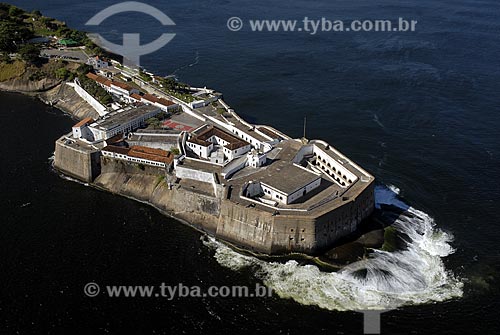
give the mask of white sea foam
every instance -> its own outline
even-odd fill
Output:
[[[436,301],[442,301],[463,296],[463,283],[444,267],[442,259],[455,251],[450,245],[452,236],[435,227],[434,220],[425,213],[408,206],[398,198],[395,191],[385,187],[376,187],[376,205],[387,204],[396,206],[405,211],[393,225],[399,232],[405,233],[409,238],[407,250],[393,252],[375,251],[370,258],[348,265],[340,271],[332,273],[322,272],[318,267],[311,265],[300,265],[295,261],[291,260],[286,263],[268,262],[252,257],[240,254],[213,239],[209,239],[206,244],[215,250],[215,257],[220,264],[236,271],[249,267],[253,269],[257,277],[282,298],[290,298],[303,305],[314,305],[331,310],[349,310],[390,309],[404,305],[421,304]]]

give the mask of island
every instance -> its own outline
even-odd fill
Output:
[[[40,12],[27,13],[12,6],[1,3],[2,34],[9,29],[28,29],[22,34],[15,34],[13,38],[21,39],[14,49],[6,37],[1,41],[2,55],[0,89],[35,94],[46,102],[68,112],[80,120],[55,142],[54,167],[62,173],[100,189],[148,203],[161,211],[213,236],[242,248],[269,255],[297,253],[316,255],[328,250],[342,239],[355,233],[361,224],[374,210],[374,177],[324,140],[301,138],[295,139],[268,125],[249,123],[239,116],[224,100],[223,94],[212,89],[193,87],[170,77],[159,76],[144,69],[125,66],[116,58],[97,47],[83,34],[67,28],[65,24],[43,17]]]

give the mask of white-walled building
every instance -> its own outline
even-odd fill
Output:
[[[72,129],[73,138],[77,139],[82,138],[88,138],[92,136],[92,132],[90,130],[88,126],[93,123],[95,121],[91,118],[85,118],[73,126]]]
[[[143,164],[156,167],[166,168],[173,162],[174,156],[171,152],[163,150],[140,146],[133,146],[129,148],[109,145],[102,149],[102,156],[117,159],[139,164]]]
[[[319,168],[337,182],[338,186],[347,187],[351,185],[358,180],[358,177],[343,166],[341,162],[340,162],[324,151],[316,145],[312,146],[314,160],[313,161],[315,166]]]
[[[178,108],[178,105],[171,101],[163,98],[159,98],[154,95],[150,94],[146,94],[142,95],[138,94],[132,94],[131,97],[134,101],[152,105],[156,106],[166,112],[170,112]]]
[[[252,150],[252,152],[247,154],[247,165],[251,167],[257,168],[262,166],[266,164],[267,159],[267,155],[265,154],[260,154],[254,150]]]
[[[259,180],[261,189],[264,194],[264,199],[268,199],[274,201],[287,205],[296,201],[320,186],[321,182],[321,175],[313,172],[305,168],[295,164],[287,164],[274,173],[272,172]]]
[[[96,69],[101,69],[109,67],[110,65],[108,61],[98,56],[93,56],[95,57],[92,57],[87,60],[87,64],[92,66]]]
[[[209,159],[211,154],[217,147],[221,147],[225,158],[230,161],[249,152],[251,148],[250,144],[238,138],[233,135],[213,126],[205,126],[204,130],[189,139],[186,144],[188,148],[198,156],[205,159]],[[221,161],[216,163],[222,163]]]
[[[132,102],[136,101],[131,97],[134,94],[139,94],[140,92],[138,89],[134,88],[129,85],[125,83],[108,79],[101,76],[96,75],[92,73],[88,73],[86,77],[93,80],[102,87],[108,92],[115,95],[128,102]]]
[[[86,119],[77,124],[73,128],[73,136],[76,138],[82,138],[90,142],[94,142],[108,139],[116,135],[121,133],[125,134],[133,131],[144,125],[146,120],[160,113],[162,110],[154,106],[145,105],[114,112],[107,115],[103,118],[93,122],[89,122],[93,120]]]

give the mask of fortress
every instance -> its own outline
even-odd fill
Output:
[[[112,80],[90,73],[87,77],[112,94],[115,101],[112,108],[103,108],[82,88],[77,80],[71,84],[79,95],[95,107],[101,116],[95,120],[87,118],[74,125],[71,132],[57,139],[54,166],[64,173],[106,190],[146,202],[208,233],[242,247],[268,254],[283,254],[295,252],[314,254],[330,248],[340,239],[356,231],[360,222],[371,214],[374,208],[374,177],[322,140],[293,139],[270,126],[251,124],[240,118],[222,99],[221,94],[208,89],[191,89],[194,100],[189,102],[162,90],[160,85],[146,81],[131,69],[110,65],[106,73],[114,72],[118,76],[123,71],[134,80],[129,84]],[[159,122],[162,126],[152,126],[152,121]]]

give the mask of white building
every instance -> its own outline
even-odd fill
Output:
[[[92,73],[87,73],[87,78],[94,80],[97,84],[104,88],[108,92],[119,97],[123,100],[127,102],[133,102],[135,101],[131,96],[135,94],[139,94],[140,92],[138,89],[134,88],[129,85],[125,83],[108,79],[101,76],[96,75]]]
[[[321,182],[321,175],[295,164],[289,164],[280,168],[279,173],[275,174],[272,173],[265,177],[259,180],[262,191],[264,194],[264,198],[284,204],[290,204],[304,196],[320,186]]]
[[[135,94],[131,96],[138,102],[141,102],[146,104],[150,104],[156,106],[166,112],[170,112],[177,109],[178,105],[173,102],[163,98],[159,98],[151,94],[145,94],[143,95]]]
[[[251,167],[257,168],[262,166],[266,164],[267,159],[267,155],[265,154],[260,154],[254,150],[252,150],[252,152],[247,155],[247,165]]]
[[[161,109],[153,106],[143,105],[145,106],[136,107],[114,112],[107,115],[103,118],[91,123],[89,120],[81,120],[86,123],[79,123],[73,127],[73,136],[76,138],[82,138],[90,142],[102,141],[110,138],[120,133],[125,134],[133,131],[144,125],[146,120],[160,113]]]
[[[77,139],[82,138],[88,138],[92,136],[92,132],[90,130],[88,126],[93,123],[95,121],[91,118],[85,118],[73,126],[72,129],[73,137]]]
[[[147,165],[155,167],[166,168],[173,162],[174,156],[171,152],[159,149],[150,148],[141,146],[133,146],[129,148],[109,145],[102,149],[102,156],[122,160],[134,163]]]
[[[93,56],[95,57],[92,57],[87,60],[87,64],[92,66],[96,69],[101,69],[109,67],[110,65],[108,61],[98,56]]]
[[[221,150],[226,160],[230,161],[237,157],[241,156],[250,151],[251,145],[235,136],[220,129],[212,126],[204,126],[202,131],[189,139],[187,142],[187,147],[198,156],[205,159],[209,159],[213,152],[218,148]],[[215,162],[219,164],[223,162]]]

